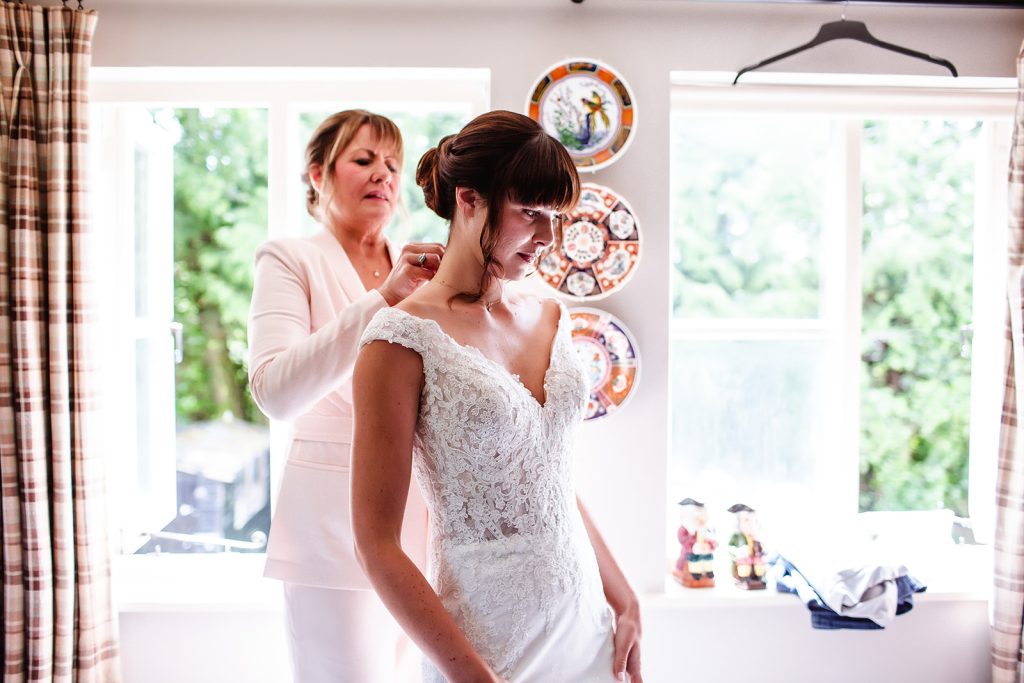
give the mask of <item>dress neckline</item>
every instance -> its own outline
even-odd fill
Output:
[[[502,364],[490,358],[476,347],[472,345],[459,342],[447,332],[443,328],[436,320],[415,315],[399,308],[392,307],[388,310],[396,311],[410,318],[421,321],[433,326],[442,337],[457,348],[478,357],[488,364],[496,368],[506,377],[512,380],[528,396],[532,403],[542,410],[547,408],[549,404],[550,393],[548,389],[549,379],[555,360],[555,350],[565,319],[565,307],[559,303],[559,316],[555,331],[548,348],[549,354],[547,366],[543,376],[542,386],[544,394],[542,403],[523,382],[519,374],[512,372]]]

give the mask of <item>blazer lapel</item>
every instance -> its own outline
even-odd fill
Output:
[[[348,298],[353,301],[363,296],[367,291],[363,284],[343,247],[329,230],[323,228],[321,232],[313,237],[327,256],[333,270],[337,274],[339,283]],[[385,244],[392,266],[394,266],[396,257],[396,251],[389,239],[385,238]]]

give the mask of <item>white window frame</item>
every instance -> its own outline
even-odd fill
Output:
[[[818,513],[845,517],[858,512],[861,347],[861,171],[860,155],[862,120],[879,117],[973,117],[1006,121],[983,129],[984,160],[976,166],[975,239],[969,487],[969,510],[976,537],[983,542],[991,537],[1001,389],[1005,308],[999,295],[1005,291],[1007,214],[1005,168],[1009,156],[1010,132],[1017,95],[1017,81],[1007,78],[968,78],[759,73],[745,76],[745,85],[731,86],[733,73],[672,72],[671,116],[679,110],[696,115],[823,114],[843,122],[832,130],[836,140],[828,163],[832,170],[823,235],[822,319],[818,320],[670,320],[670,340],[814,340],[826,343],[827,367],[834,369],[833,394],[822,398],[831,406],[825,427],[836,447],[826,468],[819,460],[816,479],[824,493]]]
[[[410,107],[446,110],[464,108],[469,118],[490,109],[490,70],[475,68],[349,68],[93,67],[90,72],[90,104],[138,104],[150,107],[200,106],[259,107],[268,109],[268,238],[303,235],[303,216],[289,207],[303,206],[302,189],[294,180],[300,175],[305,140],[298,140],[297,112],[336,109],[339,104],[382,110]],[[278,608],[278,586],[261,578],[264,554],[217,553],[213,554],[114,555],[114,600],[121,611]],[[274,509],[287,446],[288,425],[271,420],[271,505]],[[108,464],[108,491],[119,496],[116,472],[125,470],[126,449],[115,449]],[[111,534],[119,533],[117,518],[111,520]],[[97,169],[106,174],[117,169]]]

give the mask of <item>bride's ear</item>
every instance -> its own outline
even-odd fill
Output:
[[[470,188],[457,187],[455,191],[455,196],[457,208],[465,215],[467,219],[473,218],[485,205],[479,193]]]

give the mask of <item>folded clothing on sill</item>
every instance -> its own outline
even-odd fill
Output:
[[[813,583],[804,572],[782,555],[775,553],[770,559],[772,575],[778,591],[798,595],[811,612],[811,626],[817,629],[849,629],[872,630],[883,629],[898,615],[906,613],[913,608],[913,594],[926,591],[926,587],[909,574],[903,565],[868,565],[831,572],[809,573],[812,577],[819,576]]]

